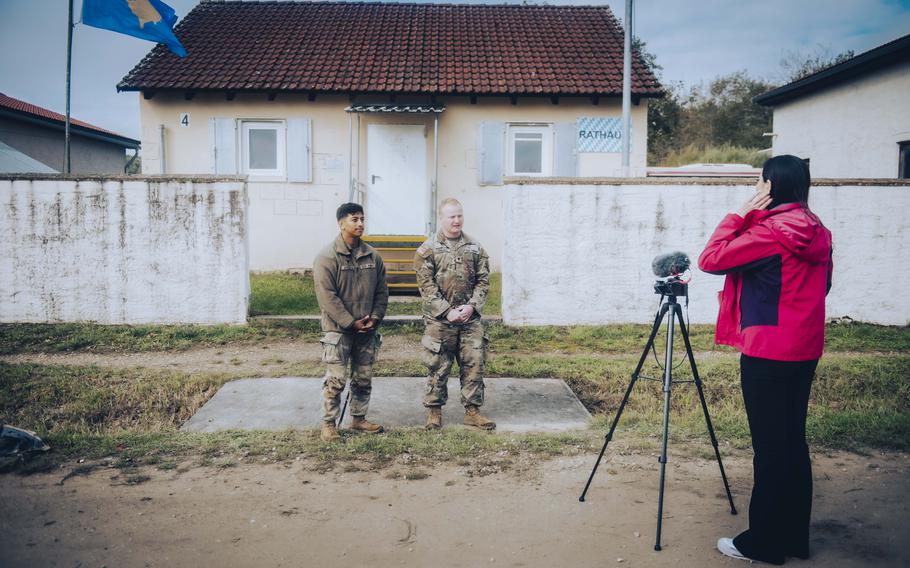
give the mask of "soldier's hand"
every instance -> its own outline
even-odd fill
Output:
[[[460,311],[462,312],[463,316],[462,322],[466,322],[471,319],[475,311],[472,305],[467,304],[460,307]]]
[[[368,316],[354,321],[353,325],[353,329],[358,333],[362,333],[365,331],[367,324]]]
[[[446,316],[447,321],[454,323],[459,323],[461,320],[461,312],[459,308],[452,307],[448,312]]]
[[[366,332],[370,331],[375,328],[377,320],[371,316],[364,317],[364,326],[362,332]]]

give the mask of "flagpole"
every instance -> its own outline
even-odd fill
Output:
[[[71,173],[70,145],[70,115],[71,81],[72,51],[73,29],[73,18],[74,4],[73,0],[69,0],[68,24],[67,35],[67,60],[66,75],[65,130],[64,165],[64,171],[67,175]]]

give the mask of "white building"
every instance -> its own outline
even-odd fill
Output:
[[[306,2],[201,2],[175,30],[189,54],[181,60],[159,45],[126,76],[117,88],[140,92],[144,174],[240,174],[248,176],[251,269],[270,270],[310,266],[318,250],[338,232],[334,212],[339,204],[351,200],[365,204],[368,233],[419,242],[434,230],[436,203],[451,196],[465,203],[467,232],[485,244],[495,268],[500,263],[502,244],[502,187],[510,177],[597,177],[621,175],[622,29],[608,7],[572,6]],[[647,151],[647,100],[663,91],[644,61],[633,58],[631,175],[645,176]],[[409,270],[413,252],[403,255],[396,272]]]
[[[814,178],[910,178],[910,34],[757,97],[753,100],[759,104],[773,107],[773,155],[792,154],[808,160]]]

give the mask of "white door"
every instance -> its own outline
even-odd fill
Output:
[[[368,234],[392,234],[423,235],[426,231],[429,191],[426,173],[426,148],[425,127],[421,125],[394,125],[368,124],[367,135],[368,172],[366,181],[366,228]]]

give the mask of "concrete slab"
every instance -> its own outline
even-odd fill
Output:
[[[211,432],[230,429],[253,430],[271,430],[311,428],[320,425],[321,409],[321,378],[286,377],[242,379],[226,383],[180,430],[195,432]],[[482,411],[497,423],[499,431],[522,432],[556,432],[587,428],[590,415],[564,381],[556,379],[487,378],[486,383],[486,402]],[[425,421],[425,410],[421,404],[425,379],[421,377],[374,378],[369,418],[388,427],[407,427],[422,426]],[[449,402],[443,410],[444,426],[460,425],[463,417],[458,380],[457,376],[449,381]],[[346,415],[345,426],[350,421]]]

